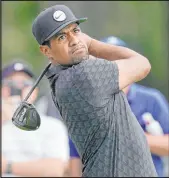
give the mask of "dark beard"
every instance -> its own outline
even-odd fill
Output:
[[[85,60],[88,60],[89,58],[89,54],[86,55],[82,57],[75,57],[71,59],[71,63],[69,64],[59,64],[62,66],[67,68],[68,67],[73,67],[71,66],[76,65]]]
[[[72,65],[77,64],[85,60],[89,59],[89,54],[86,55],[82,57],[78,57],[78,56],[71,59],[72,63]]]

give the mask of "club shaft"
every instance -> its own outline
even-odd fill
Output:
[[[47,71],[48,69],[51,65],[51,63],[47,65],[47,66],[38,78],[35,82],[35,83],[27,95],[23,101],[27,101],[30,96],[34,90],[37,86],[38,84],[41,80]]]

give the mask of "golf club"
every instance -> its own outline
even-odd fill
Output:
[[[41,80],[51,65],[51,63],[49,63],[38,78],[35,82],[35,83],[25,98],[20,104],[19,106],[14,113],[12,119],[13,124],[17,127],[23,130],[31,131],[36,130],[39,128],[41,121],[40,117],[36,109],[33,105],[33,104],[28,103],[27,101],[30,96]]]

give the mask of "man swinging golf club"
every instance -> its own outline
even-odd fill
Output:
[[[40,51],[49,59],[52,64],[45,74],[49,80],[52,91],[53,101],[58,108],[67,127],[69,134],[75,145],[82,160],[83,166],[82,177],[135,177],[137,176],[142,177],[157,176],[151,157],[150,151],[143,131],[136,119],[129,106],[125,95],[122,91],[122,89],[134,82],[141,80],[147,76],[151,68],[149,61],[143,56],[128,48],[110,45],[96,40],[83,33],[79,26],[80,22],[85,22],[86,18],[79,19],[75,17],[71,10],[67,7],[63,5],[55,5],[44,10],[37,16],[33,23],[32,31],[35,38],[40,46]]]

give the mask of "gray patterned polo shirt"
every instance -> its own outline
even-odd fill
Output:
[[[157,176],[152,160],[149,147],[146,140],[144,133],[137,120],[131,110],[125,95],[122,91],[119,90],[118,75],[118,67],[116,63],[102,59],[87,59],[78,64],[69,67],[57,66],[52,66],[46,74],[51,86],[54,103],[60,112],[64,122],[66,124],[70,136],[75,145],[80,156],[84,167],[83,166],[82,177],[125,177],[127,176],[134,177],[138,176],[143,177]]]

